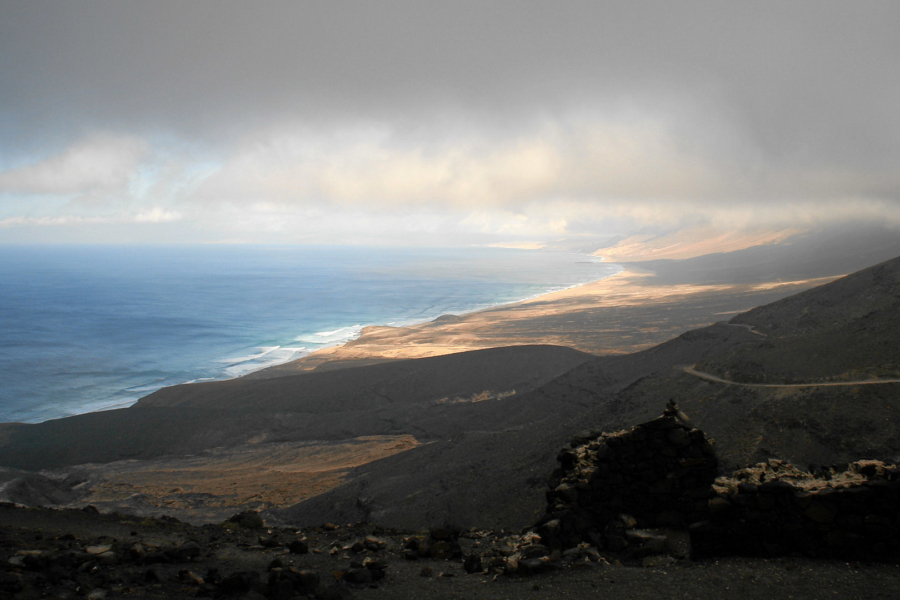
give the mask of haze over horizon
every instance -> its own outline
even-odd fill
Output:
[[[396,1],[372,3],[70,2],[22,3],[2,0],[0,15],[0,242],[232,242],[416,244],[515,244],[704,228],[717,231],[801,228],[853,222],[900,226],[900,84],[895,72],[900,52],[900,5],[894,2],[686,3],[566,2],[457,2],[441,5]]]

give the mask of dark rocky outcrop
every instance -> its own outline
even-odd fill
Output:
[[[551,475],[547,513],[537,529],[543,543],[551,548],[567,549],[587,541],[601,549],[620,550],[627,546],[623,528],[644,527],[682,527],[705,518],[711,487],[717,475],[717,463],[712,444],[701,431],[695,428],[675,404],[670,404],[661,417],[615,434],[589,432],[576,437],[557,457],[561,467]]]
[[[710,519],[691,526],[691,540],[695,556],[736,554],[770,556],[797,552],[816,557],[883,559],[900,553],[900,467],[878,461],[864,460],[828,468],[813,468],[806,472],[782,461],[775,460],[738,471],[731,476],[718,479],[715,485],[715,494],[709,501]]]
[[[264,527],[264,522],[258,511],[248,510],[234,515],[227,520],[226,523],[237,527],[243,527],[249,529],[260,529]]]
[[[816,557],[882,559],[900,554],[900,467],[873,460],[861,460],[849,464],[801,470],[785,461],[775,459],[717,478],[717,461],[712,442],[696,429],[673,402],[661,417],[614,434],[586,432],[575,437],[557,456],[561,466],[551,475],[546,516],[532,529],[529,545],[540,544],[546,562],[555,552],[589,548],[634,558],[671,553],[678,531],[689,531],[691,554],[695,557],[734,555],[774,556],[798,553]]]
[[[354,590],[373,588],[386,582],[399,540],[382,537],[389,532],[360,524],[340,528],[336,526],[307,529],[270,529],[265,538],[237,523],[255,524],[259,515],[241,514],[222,524],[197,527],[169,518],[136,520],[114,514],[101,514],[93,510],[34,509],[0,502],[0,598],[23,599],[47,597],[98,600],[109,597],[160,598],[263,598],[270,600],[352,598]],[[302,557],[288,550],[297,544],[303,544]],[[283,540],[272,545],[262,540]],[[355,537],[363,540],[348,544]]]

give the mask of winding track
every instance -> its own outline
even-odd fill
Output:
[[[900,383],[900,379],[879,379],[875,378],[864,380],[859,380],[843,382],[819,382],[788,384],[765,384],[743,383],[725,379],[705,372],[695,370],[696,365],[682,367],[685,373],[713,382],[746,387],[769,388],[794,388],[817,387],[830,387],[864,385]],[[747,324],[738,324],[727,322],[726,325],[744,328],[754,334],[764,337],[768,337],[767,334],[755,330],[754,326]]]
[[[736,323],[726,322],[725,324],[729,326],[738,327],[743,328],[756,335],[763,337],[768,337],[768,335],[764,333],[757,331],[753,325]]]
[[[794,388],[817,387],[831,387],[881,384],[900,383],[900,379],[875,379],[859,380],[843,382],[820,382],[806,383],[784,384],[765,384],[745,383],[724,379],[709,373],[698,371],[694,368],[697,365],[683,366],[684,372],[708,381],[745,387],[768,388]]]

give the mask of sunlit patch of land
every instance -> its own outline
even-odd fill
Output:
[[[89,477],[84,486],[89,492],[72,505],[92,504],[102,509],[142,515],[154,515],[166,511],[177,511],[181,518],[194,522],[219,522],[240,510],[292,505],[330,490],[341,484],[350,469],[414,448],[420,444],[411,435],[371,436],[336,442],[251,443],[231,448],[216,448],[193,456],[116,462],[104,465],[88,465],[80,469]]]
[[[250,377],[268,377],[312,370],[361,365],[387,360],[429,357],[482,348],[529,344],[549,344],[566,346],[594,354],[624,354],[642,350],[663,342],[689,330],[723,320],[722,314],[732,314],[831,281],[835,277],[749,284],[654,284],[652,273],[629,269],[614,276],[533,299],[460,316],[447,315],[430,322],[406,327],[375,326],[364,328],[360,337],[344,345],[320,350],[302,359],[256,373]]]
[[[635,262],[662,259],[688,259],[712,253],[732,252],[755,246],[780,243],[805,231],[797,228],[773,230],[723,231],[711,227],[685,229],[665,235],[644,234],[631,236],[612,246],[596,250],[593,254],[612,262],[619,261]]]

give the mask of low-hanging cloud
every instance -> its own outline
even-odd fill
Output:
[[[104,203],[69,202],[70,212],[9,215],[0,222],[1,227],[51,225],[194,222],[196,229],[224,232],[230,238],[265,240],[272,234],[293,241],[331,241],[345,239],[422,239],[449,243],[475,236],[482,241],[516,239],[541,240],[633,230],[668,230],[705,224],[727,229],[812,225],[863,219],[900,224],[900,179],[895,172],[779,165],[760,159],[732,128],[726,135],[710,136],[718,120],[688,122],[684,115],[604,119],[581,114],[533,122],[530,128],[512,133],[461,126],[416,135],[390,123],[362,123],[329,133],[288,125],[267,130],[219,151],[216,161],[169,147],[154,148],[150,141],[82,142],[31,167],[0,175],[33,183],[19,192],[66,195],[106,190]],[[65,169],[87,155],[104,158],[81,178],[50,177],[53,168]]]
[[[135,213],[124,213],[102,216],[63,215],[38,217],[17,216],[0,219],[0,228],[6,228],[28,226],[55,227],[85,224],[141,224],[170,223],[180,221],[184,217],[181,213],[157,207]]]
[[[79,142],[60,153],[31,164],[26,164],[0,173],[0,192],[31,194],[73,195],[120,190],[126,186],[148,151],[147,144],[133,136],[95,136]]]
[[[900,195],[900,175],[894,170],[779,164],[764,160],[733,132],[712,139],[705,133],[719,123],[668,123],[654,116],[621,122],[581,118],[541,123],[512,135],[488,135],[474,131],[433,132],[427,145],[408,139],[388,126],[360,126],[332,138],[307,131],[284,129],[242,145],[193,191],[192,200],[205,204],[271,202],[286,206],[347,206],[373,210],[437,206],[460,211],[494,209],[514,212],[539,203],[591,205],[600,211],[654,214],[680,210],[699,211],[731,207],[738,213],[750,207],[773,209],[795,204],[809,208],[819,202],[827,221],[830,203],[852,201],[892,207]],[[690,136],[690,127],[701,133]]]
[[[731,167],[715,163],[714,158],[683,147],[671,132],[650,120],[634,124],[610,123],[590,120],[542,123],[511,135],[491,135],[474,131],[433,132],[426,143],[410,140],[387,126],[362,127],[339,134],[339,141],[304,131],[282,131],[239,147],[196,191],[196,198],[209,202],[234,201],[250,198],[302,204],[366,205],[373,208],[435,204],[458,208],[491,206],[516,207],[530,202],[566,198],[605,200],[637,198],[698,197],[723,188],[723,170]]]
[[[900,8],[896,2],[830,2],[655,3],[475,1],[434,4],[397,0],[374,3],[268,3],[265,10],[249,5],[208,2],[124,2],[110,3],[20,3],[7,7],[0,25],[0,182],[0,222],[6,229],[56,225],[139,223],[164,228],[180,222],[179,236],[265,241],[276,234],[286,241],[406,240],[450,243],[514,238],[547,239],[710,224],[719,227],[777,227],[863,219],[900,223],[900,79],[894,76],[900,41],[895,31]]]

